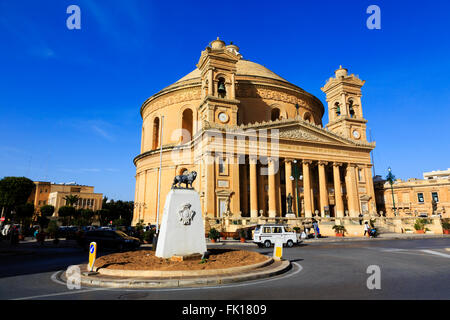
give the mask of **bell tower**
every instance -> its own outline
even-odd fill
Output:
[[[202,82],[201,91],[203,100],[199,108],[201,120],[211,122],[230,125],[237,125],[237,112],[240,101],[236,100],[236,64],[242,57],[239,53],[239,48],[233,44],[227,45],[217,37],[202,53],[197,66],[201,73]]]
[[[325,85],[321,89],[326,95],[326,100],[328,104],[328,108],[329,122],[326,126],[329,131],[339,134],[347,138],[367,142],[366,131],[366,125],[367,121],[363,117],[361,101],[361,89],[365,82],[353,74],[348,75],[348,70],[341,67],[335,71],[335,77],[329,79]]]

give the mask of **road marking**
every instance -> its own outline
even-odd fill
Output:
[[[41,298],[49,297],[66,295],[82,293],[97,291],[106,290],[103,288],[94,288],[96,289],[78,290],[73,290],[65,292],[49,294],[33,296],[19,298],[13,299],[10,300],[29,300]]]
[[[420,250],[423,252],[439,256],[447,258],[450,258],[450,255],[448,254],[441,253],[436,251],[430,250]]]

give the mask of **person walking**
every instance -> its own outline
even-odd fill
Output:
[[[368,222],[366,221],[364,225],[364,235],[365,237],[367,232],[368,236],[370,236],[369,229],[370,231],[370,228]]]
[[[317,239],[318,239],[319,234],[319,230],[318,223],[314,218],[313,223],[314,234],[314,238]]]

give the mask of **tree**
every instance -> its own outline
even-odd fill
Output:
[[[70,224],[71,218],[73,218],[76,214],[76,210],[74,207],[70,206],[61,206],[58,211],[58,215],[63,218],[68,219],[68,223]]]
[[[44,229],[49,223],[49,216],[50,218],[53,214],[54,213],[55,207],[51,205],[45,205],[41,207],[40,210],[41,215],[37,217],[37,221],[41,228],[42,229]]]
[[[32,180],[24,177],[4,177],[0,182],[0,206],[2,206],[2,213],[6,210],[7,214],[11,209],[17,211],[18,206],[26,204],[27,201],[35,185]]]
[[[63,198],[65,201],[66,199],[66,204],[71,207],[73,207],[79,200],[80,199],[79,196],[75,195],[68,195]]]
[[[102,210],[99,210],[98,213],[101,218],[102,224],[106,224],[110,221],[114,221],[122,223],[120,224],[128,227],[131,223],[133,217],[134,203],[131,201],[123,201],[119,200],[117,201],[111,200],[107,202],[108,198],[104,196],[103,201]]]
[[[53,214],[55,210],[55,207],[51,205],[45,205],[40,208],[41,215],[47,217],[51,217]]]
[[[29,202],[27,203],[16,206],[16,217],[22,224],[26,224],[24,223],[26,220],[30,220],[34,213],[34,204]]]

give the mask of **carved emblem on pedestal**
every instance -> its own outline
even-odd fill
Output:
[[[181,205],[178,211],[178,214],[180,222],[185,225],[190,225],[196,212],[190,209],[191,208],[191,204],[187,203],[182,205]]]

